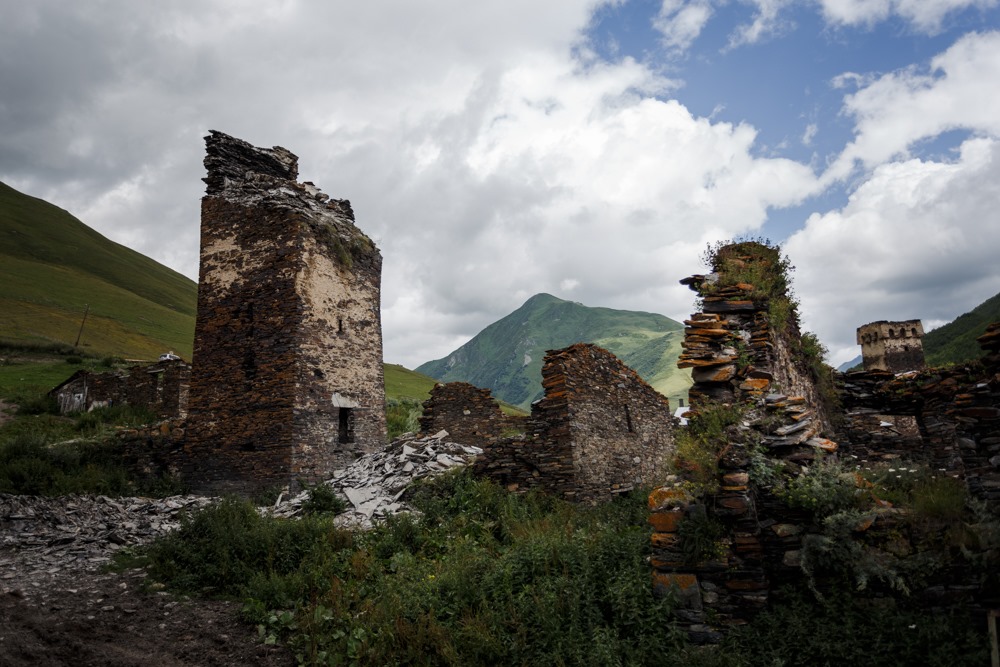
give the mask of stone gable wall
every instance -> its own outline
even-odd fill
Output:
[[[673,420],[668,401],[608,351],[594,345],[580,343],[561,350],[547,352],[542,372],[542,385],[546,395],[534,405],[529,423],[530,437],[502,440],[487,448],[476,467],[477,472],[493,477],[514,491],[537,487],[570,500],[599,501],[661,480],[674,449]]]
[[[206,139],[207,193],[202,202],[201,261],[189,422],[186,433],[184,474],[193,485],[204,490],[245,492],[302,481],[318,481],[359,454],[384,445],[386,437],[380,311],[381,256],[373,244],[354,224],[353,213],[348,202],[330,199],[309,183],[297,184],[297,158],[283,148],[262,149],[214,131]]]
[[[452,440],[482,447],[509,435],[511,431],[525,431],[527,418],[505,415],[488,389],[479,388],[464,382],[438,383],[431,391],[431,396],[423,405],[423,413],[419,420],[422,435],[432,435],[445,429]]]

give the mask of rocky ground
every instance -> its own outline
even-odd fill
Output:
[[[78,496],[43,498],[0,494],[0,665],[7,667],[38,665],[149,667],[184,665],[213,666],[270,666],[295,664],[289,651],[257,642],[256,629],[238,621],[238,603],[186,599],[148,585],[144,571],[106,572],[106,566],[120,548],[141,545],[179,526],[180,516],[214,501],[210,497],[182,496],[160,499]],[[326,482],[349,502],[349,509],[337,521],[366,527],[379,517],[409,509],[402,500],[402,492],[412,480],[470,463],[481,450],[446,441],[444,432],[428,438],[405,437],[381,452],[363,457]],[[307,496],[301,493],[263,511],[286,517],[298,515]]]
[[[173,498],[160,501],[75,496],[55,499],[0,495],[0,664],[9,667],[33,665],[157,666],[190,665],[234,666],[241,665],[277,666],[295,664],[289,652],[257,643],[255,629],[237,620],[237,603],[185,599],[145,585],[145,573],[139,569],[116,573],[102,571],[115,552],[127,545],[141,544],[176,526],[178,512],[209,501],[198,497]]]

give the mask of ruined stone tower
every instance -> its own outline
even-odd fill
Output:
[[[300,481],[318,481],[359,454],[384,446],[386,436],[380,305],[381,256],[374,243],[355,226],[351,206],[347,200],[331,200],[310,183],[297,183],[297,157],[283,148],[261,149],[214,130],[206,138],[207,191],[202,201],[201,248],[198,306],[190,395],[186,478],[203,490],[248,492]]]
[[[880,370],[896,373],[924,369],[925,363],[921,339],[924,334],[920,319],[894,322],[882,321],[873,322],[857,328],[857,343],[862,346],[863,363],[866,371]]]

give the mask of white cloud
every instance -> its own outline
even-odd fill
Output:
[[[802,302],[806,328],[814,330],[831,349],[834,366],[853,357],[859,352],[853,338],[856,327],[871,321],[920,318],[927,322],[950,321],[1000,291],[1000,265],[995,260],[995,251],[1000,245],[1000,222],[995,214],[1000,195],[1000,139],[976,138],[963,142],[959,157],[951,162],[908,160],[879,165],[840,210],[810,216],[805,228],[791,237],[784,247],[796,269],[795,285]]]
[[[751,23],[739,26],[730,36],[728,48],[733,48],[744,45],[755,44],[763,39],[777,34],[791,26],[780,18],[781,11],[792,4],[792,0],[743,0],[757,8]]]
[[[831,166],[826,176],[830,179],[847,177],[857,162],[868,168],[899,156],[905,157],[913,143],[956,129],[1000,135],[1000,115],[994,112],[1000,105],[1000,31],[965,35],[943,53],[933,59],[927,74],[911,68],[882,76],[846,98],[844,112],[856,119],[855,137]]]
[[[811,144],[816,135],[818,131],[818,127],[816,123],[809,123],[806,128],[801,139],[802,144],[807,146]]]
[[[670,51],[681,52],[686,51],[698,37],[714,13],[710,0],[663,0],[658,14],[653,21],[653,27],[661,33],[663,43]]]
[[[454,0],[394,4],[391,17],[381,3],[260,3],[257,10],[224,2],[161,3],[152,8],[121,0],[95,6],[40,0],[0,27],[0,88],[6,92],[0,111],[0,179],[66,207],[96,229],[192,276],[196,270],[203,134],[211,127],[262,145],[283,145],[300,156],[301,179],[313,181],[333,197],[351,198],[359,226],[378,241],[384,255],[383,314],[387,359],[412,366],[445,353],[537,292],[572,291],[572,298],[591,305],[641,309],[684,318],[691,310],[692,294],[676,280],[700,269],[697,257],[707,242],[760,228],[769,208],[798,204],[817,187],[812,170],[794,161],[754,157],[755,128],[695,117],[679,102],[666,99],[674,84],[636,61],[599,62],[588,53],[582,37],[596,2],[565,0],[541,4],[527,0],[472,5]],[[710,13],[708,2],[673,10],[670,16],[696,34]]]
[[[906,21],[917,31],[932,34],[939,31],[946,16],[954,12],[967,9],[985,9],[997,6],[997,0],[819,0],[825,18],[833,24],[854,26],[859,25],[872,25],[895,15]]]

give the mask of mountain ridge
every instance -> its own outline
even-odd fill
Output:
[[[626,311],[603,307],[592,307],[543,293],[531,297],[512,313],[489,325],[465,344],[445,357],[421,364],[416,371],[443,381],[464,381],[491,390],[496,397],[524,409],[541,396],[541,368],[545,352],[580,342],[593,343],[610,350],[660,392],[676,398],[685,396],[690,382],[689,372],[675,368],[683,335],[683,325],[662,315],[640,311]]]

